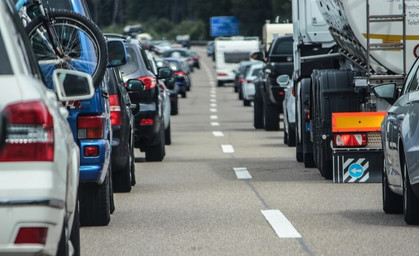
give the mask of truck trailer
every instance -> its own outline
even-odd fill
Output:
[[[381,123],[390,104],[374,96],[371,89],[378,84],[393,83],[402,86],[407,71],[412,65],[417,57],[419,38],[416,34],[419,27],[415,14],[419,7],[419,2],[400,0],[385,1],[379,0],[293,0],[294,71],[293,75],[294,89],[296,93],[296,158],[307,167],[317,167],[322,176],[335,182],[381,182],[383,166],[383,158],[381,140]]]

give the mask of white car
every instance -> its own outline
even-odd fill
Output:
[[[254,62],[250,67],[245,75],[245,76],[242,83],[241,84],[241,90],[238,91],[242,93],[243,105],[246,106],[250,106],[252,101],[253,101],[255,94],[255,85],[253,81],[258,75],[261,71],[263,67],[263,63],[259,62]]]
[[[283,115],[284,115],[283,119],[285,131],[284,132],[284,144],[291,146],[296,146],[296,122],[295,107],[296,103],[295,102],[296,98],[293,92],[293,81],[288,77],[290,76],[286,75],[281,75],[277,78],[277,82],[280,86],[280,87],[284,88],[285,96],[283,102]]]
[[[75,143],[66,116],[69,112],[62,106],[61,101],[84,99],[93,96],[93,87],[91,77],[86,74],[81,77],[80,72],[65,70],[57,70],[54,74],[54,84],[56,91],[46,88],[41,78],[37,63],[34,58],[23,28],[11,2],[7,0],[0,2],[0,111],[7,116],[7,133],[6,142],[0,151],[0,255],[64,255],[64,252],[79,252],[79,233],[77,199],[79,159],[79,148]],[[88,95],[69,97],[70,93],[76,93],[80,91],[68,91],[67,84],[71,78],[83,80],[86,84],[80,84],[80,89],[89,90]]]

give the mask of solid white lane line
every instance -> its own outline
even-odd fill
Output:
[[[213,108],[210,108],[210,112],[217,112],[217,109]]]
[[[280,238],[300,238],[302,237],[299,233],[293,226],[289,220],[284,216],[280,210],[261,210],[261,211],[265,218],[269,223],[276,233]]]
[[[223,137],[224,135],[222,132],[218,131],[214,131],[212,132],[215,137]]]
[[[219,126],[220,125],[219,122],[211,122],[211,126]]]
[[[248,171],[246,167],[233,167],[233,169],[238,179],[252,179],[252,177]]]
[[[226,153],[234,153],[234,149],[232,145],[221,145],[222,149],[223,152]]]
[[[210,119],[214,120],[218,119],[218,116],[216,115],[210,115]]]

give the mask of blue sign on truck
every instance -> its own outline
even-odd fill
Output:
[[[211,17],[210,20],[210,34],[212,37],[223,36],[232,36],[239,35],[239,22],[237,18],[232,16],[218,16],[216,17]]]

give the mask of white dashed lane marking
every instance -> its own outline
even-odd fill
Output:
[[[262,213],[268,222],[280,238],[299,238],[303,237],[300,234],[294,227],[291,223],[283,214],[280,210],[261,210]]]
[[[252,179],[252,177],[248,171],[247,168],[243,167],[233,167],[233,169],[238,179]]]
[[[222,149],[223,152],[226,153],[234,153],[234,149],[232,145],[221,145]]]
[[[211,126],[219,126],[220,125],[219,122],[211,122]]]
[[[214,131],[212,132],[215,137],[223,137],[224,135],[222,132],[218,131]]]
[[[212,109],[211,107],[210,112],[217,112],[217,109],[213,108]]]
[[[211,114],[210,119],[214,120],[218,119],[218,116],[216,115],[212,115]]]

